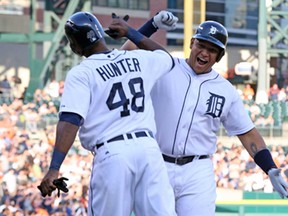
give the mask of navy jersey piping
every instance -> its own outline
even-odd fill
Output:
[[[90,196],[91,197],[90,208],[92,215],[93,216],[94,215],[93,202],[93,197],[94,199],[93,194],[93,190],[92,181],[90,181],[90,190],[89,188],[90,191],[88,192],[92,194],[88,196]],[[92,180],[93,176],[94,172],[93,174],[94,168],[94,161],[96,157],[93,157],[93,163],[91,173],[91,178]]]
[[[192,114],[190,123],[189,128],[187,132],[185,143],[183,153],[184,156],[185,154],[186,148],[189,135],[189,133],[191,129],[194,118],[195,113],[198,105],[201,91],[200,91],[203,84],[209,81],[217,79],[219,76],[219,74],[214,78],[203,81],[200,85],[198,95],[196,104]]]
[[[169,55],[172,61],[172,65],[170,71],[171,71],[175,66],[176,65],[174,60],[175,60],[171,55],[169,52],[167,52]],[[179,59],[177,57],[177,59],[179,63]]]
[[[186,100],[191,84],[191,77],[192,76],[188,75],[189,79],[189,84],[187,89],[185,95],[181,110],[178,120],[177,126],[175,130],[173,144],[172,150],[172,154],[174,154],[174,152],[176,140],[177,135],[180,122],[180,120],[182,116],[184,107],[185,107]],[[178,59],[177,59],[178,61],[180,60]]]

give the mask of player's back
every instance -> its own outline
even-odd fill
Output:
[[[74,89],[67,89],[66,92],[70,92],[69,96],[65,95],[62,96],[61,111],[69,111],[71,104],[80,104],[73,108],[80,115],[84,118],[84,123],[80,130],[79,136],[83,145],[89,149],[96,143],[102,142],[117,135],[133,131],[146,129],[155,133],[154,112],[150,95],[151,89],[158,78],[170,70],[173,62],[170,56],[163,51],[145,51],[141,50],[129,51],[122,51],[114,50],[110,53],[93,55],[84,60],[77,66],[69,72],[66,79]],[[163,61],[164,64],[158,63]]]

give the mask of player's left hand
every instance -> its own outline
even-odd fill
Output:
[[[171,12],[162,10],[153,17],[153,23],[156,28],[162,29],[167,31],[174,30],[178,21],[178,17],[174,16]]]
[[[283,177],[281,175],[281,169],[271,168],[268,172],[269,177],[274,189],[278,192],[282,199],[286,197],[288,197],[288,190],[287,192],[288,187],[288,183],[284,181]]]

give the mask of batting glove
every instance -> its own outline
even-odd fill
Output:
[[[168,31],[176,29],[176,25],[178,21],[178,17],[174,16],[171,12],[167,11],[160,11],[160,12],[156,14],[153,18],[153,24],[155,27],[156,28],[166,30]]]
[[[288,189],[288,183],[286,182],[285,182],[280,173],[281,171],[281,169],[271,168],[268,172],[269,177],[274,189],[278,192],[282,199],[285,197],[288,197],[288,193],[286,189],[287,187]]]
[[[60,197],[60,191],[63,191],[64,193],[68,193],[69,189],[68,190],[67,185],[65,181],[68,181],[69,179],[65,177],[60,177],[62,178],[56,179],[54,180],[53,183],[57,188],[58,190],[57,196]]]

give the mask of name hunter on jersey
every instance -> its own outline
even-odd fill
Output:
[[[112,62],[101,66],[101,67],[96,68],[96,70],[102,78],[105,81],[109,79],[114,77],[119,76],[128,72],[141,72],[140,66],[139,62],[137,58],[124,58],[126,59],[122,59],[116,62]]]

